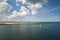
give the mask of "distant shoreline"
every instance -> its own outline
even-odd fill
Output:
[[[8,21],[0,21],[0,25],[5,24],[3,25],[8,24],[44,24],[47,23],[45,24],[54,23],[60,23],[60,22],[20,22]]]

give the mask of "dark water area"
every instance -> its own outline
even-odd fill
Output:
[[[7,24],[3,25],[5,24],[0,25],[0,40],[60,40],[60,23],[56,22],[58,23],[48,23],[44,22],[46,23],[32,23],[18,24],[9,24],[9,25]]]

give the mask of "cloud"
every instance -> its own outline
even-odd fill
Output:
[[[0,3],[8,1],[6,0],[0,0]]]
[[[42,6],[40,3],[35,3],[37,4],[31,4],[27,7],[31,10],[31,14],[33,15],[36,15],[37,14],[39,9],[43,7]]]
[[[47,0],[16,0],[16,6],[17,6],[21,5],[17,2],[21,2],[22,4],[20,7],[20,11],[13,10],[15,11],[11,12],[13,13],[7,16],[6,15],[7,12],[11,10],[10,9],[13,7],[4,1],[7,1],[7,0],[2,1],[4,0],[1,0],[0,3],[1,1],[0,6],[0,14],[3,14],[2,17],[5,13],[5,16],[4,17],[8,19],[14,19],[19,18],[23,18],[28,15],[32,15],[32,16],[37,14],[38,13],[40,8],[43,8],[43,4],[47,2]],[[26,5],[28,6],[23,6]]]
[[[60,9],[60,6],[49,10],[48,12],[50,12],[54,11],[58,9]]]
[[[2,2],[1,4],[0,2],[0,14],[4,14],[13,7],[11,6],[7,3],[6,2]]]
[[[24,5],[26,2],[26,0],[16,0],[16,4],[18,2],[22,2]]]
[[[0,17],[3,21],[4,20],[6,19],[6,15],[8,14],[5,14],[9,12],[8,11],[13,7],[7,3],[4,1],[5,2],[1,2],[0,5]]]
[[[32,15],[36,15],[39,11],[39,9],[43,7],[43,3],[47,2],[47,0],[16,0],[16,6],[19,6],[19,3],[17,2],[21,2],[23,6],[22,6],[20,6],[20,11],[19,12],[15,10],[13,11],[11,15],[7,16],[8,19],[11,19],[24,17],[31,14]],[[28,5],[26,6],[23,5]]]
[[[34,4],[39,3],[43,3],[41,4],[48,2],[48,0],[26,0],[26,1],[31,3]]]
[[[21,7],[20,12],[19,12],[21,17],[24,16],[28,15],[29,13],[29,11],[26,7],[22,6]]]
[[[26,7],[22,6],[21,7],[21,8],[19,12],[18,13],[15,9],[12,14],[13,15],[7,16],[8,19],[12,19],[16,18],[23,17],[29,14],[29,11]]]
[[[12,14],[8,16],[7,15],[7,19],[12,19],[17,17],[18,16],[17,12],[18,13],[15,9]]]
[[[29,3],[35,4],[38,3],[43,3],[41,4],[46,3],[49,1],[47,0],[16,0],[17,3],[18,1],[24,3],[22,4]]]
[[[29,9],[27,10],[31,10],[30,14],[31,13],[32,15],[36,15],[39,11],[38,10],[43,7],[43,3],[47,2],[47,0],[16,0],[17,3],[19,1],[20,3],[21,1],[24,6],[25,4],[29,6],[25,6]],[[15,4],[18,5],[18,4],[19,3]]]
[[[51,7],[41,9],[39,13],[45,13],[43,14],[47,13],[49,14],[50,13],[51,13],[55,11],[55,12],[60,9],[60,6],[58,7],[53,8]]]

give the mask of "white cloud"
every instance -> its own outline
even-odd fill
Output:
[[[26,0],[16,0],[16,3],[18,3],[18,1],[23,3],[24,5],[26,2]]]
[[[4,14],[13,7],[11,6],[7,3],[6,2],[2,2],[1,4],[0,2],[0,14]]]
[[[49,10],[48,12],[50,12],[54,11],[58,9],[60,9],[60,6]]]
[[[42,8],[42,4],[37,3],[35,4],[29,4],[28,8],[32,10],[34,9],[35,10],[41,8]]]
[[[16,6],[19,6],[18,2],[17,4],[16,2]]]
[[[28,15],[29,13],[29,11],[26,7],[22,6],[21,5],[21,9],[19,13],[21,17],[24,16]]]
[[[25,0],[28,2],[33,3],[31,4],[42,3],[43,4],[48,2],[48,0]]]
[[[7,3],[6,2],[2,2],[1,4],[0,2],[0,16],[2,19],[3,20],[7,19],[6,18],[6,13],[13,7],[11,6]]]
[[[38,10],[43,7],[41,3],[38,2],[34,4],[35,3],[27,2],[30,1],[30,0],[16,0],[17,3],[18,1],[22,2],[23,6],[25,4],[29,5],[27,6],[27,8],[30,8],[28,10],[31,10],[31,12],[30,12],[32,15],[36,15],[39,11]],[[33,0],[33,1],[36,1],[36,0]],[[18,3],[16,5],[18,6]],[[40,0],[40,1],[42,1]],[[32,0],[31,0],[32,1]]]
[[[35,4],[31,4],[27,7],[31,10],[32,15],[33,15],[37,14],[39,9],[42,8],[42,4],[37,3]]]
[[[9,19],[13,19],[14,18],[24,17],[30,14],[35,15],[39,12],[38,10],[43,7],[41,3],[39,3],[41,0],[39,2],[36,2],[35,4],[34,3],[28,2],[28,1],[31,1],[29,0],[27,1],[27,0],[16,0],[16,6],[19,6],[18,2],[22,2],[23,5],[27,4],[28,6],[25,7],[25,6],[21,6],[20,11],[18,12],[17,11],[13,11],[13,13],[10,16],[8,16]],[[34,0],[35,2],[36,0]],[[26,7],[28,7],[26,8]],[[27,8],[29,8],[27,9]],[[30,11],[31,10],[31,11]]]
[[[48,14],[52,12],[60,9],[60,5],[59,7],[53,8],[52,7],[44,8],[38,11],[41,11],[39,13],[47,14],[46,13]]]
[[[43,3],[41,4],[46,3],[49,1],[47,0],[16,0],[16,4],[18,1],[24,3],[22,4],[30,3],[34,4],[39,3]]]
[[[0,3],[8,1],[6,0],[0,0]]]
[[[24,5],[27,4],[27,6],[20,6],[21,7],[19,12],[15,10],[15,11],[13,11],[11,15],[6,16],[7,17],[7,19],[21,18],[22,17],[22,18],[30,14],[35,15],[39,12],[39,9],[43,7],[43,4],[42,3],[45,1],[43,0],[43,2],[41,3],[42,0],[40,0],[39,3],[38,0],[33,0],[33,1],[35,1],[36,3],[31,3],[31,2],[29,2],[30,0],[27,1],[27,0],[16,0],[16,6],[19,6],[19,3],[18,2],[22,2],[22,5]],[[11,8],[13,8],[9,4],[5,2],[0,3],[0,14],[5,14],[7,11],[10,11]],[[32,1],[32,0],[31,1]],[[37,2],[36,1],[37,1]],[[46,1],[45,2],[46,2]]]
[[[7,16],[8,19],[12,19],[17,17],[19,15],[17,13],[19,12],[15,11],[17,10],[13,11],[12,15]]]
[[[29,10],[23,6],[21,6],[21,10],[19,12],[15,11],[17,10],[13,11],[12,15],[6,17],[9,19],[13,19],[16,18],[23,17],[29,14]]]
[[[35,15],[39,12],[37,10],[33,10],[31,11],[32,15]]]

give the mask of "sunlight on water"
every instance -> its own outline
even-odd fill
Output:
[[[49,24],[45,23],[40,24],[42,23],[37,24],[33,23],[27,23],[29,24],[25,23],[27,24],[22,24],[10,25],[12,24],[8,25],[0,25],[0,40],[60,40],[60,23],[56,24],[58,23],[54,24],[56,23]]]

